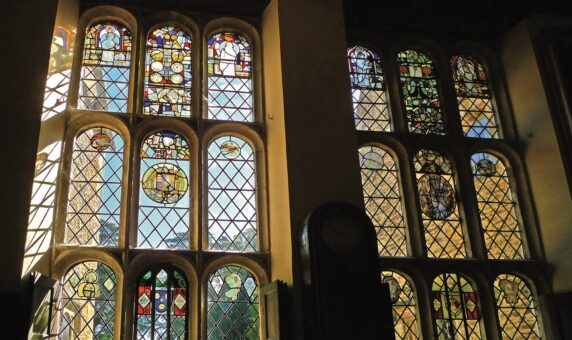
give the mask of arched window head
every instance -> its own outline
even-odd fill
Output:
[[[229,32],[224,32],[213,35],[207,41],[208,49],[208,118],[210,119],[245,122],[254,122],[253,101],[252,58],[251,47],[247,39],[240,34]]]
[[[135,329],[135,339],[139,340],[154,339],[187,339],[187,319],[189,302],[188,287],[188,281],[184,274],[179,270],[170,266],[146,270],[140,277],[137,284],[135,300],[135,312],[136,316]]]
[[[106,21],[87,27],[84,45],[84,50],[81,73],[81,80],[78,107],[82,109],[116,112],[128,112],[129,77],[131,58],[132,39],[131,32],[122,24],[112,21]]]
[[[442,339],[482,339],[481,335],[480,322],[481,316],[478,305],[478,297],[476,292],[472,285],[464,276],[454,273],[446,273],[438,275],[434,280],[432,286],[433,300],[432,302],[437,334],[437,338]]]
[[[425,233],[425,239],[428,257],[445,258],[464,258],[466,254],[462,229],[458,209],[453,176],[454,164],[445,156],[433,150],[422,149],[415,154],[413,162],[416,175],[419,198],[419,202]]]
[[[355,123],[358,130],[373,131],[391,131],[390,120],[387,103],[385,81],[380,59],[378,54],[362,46],[355,46],[348,49],[348,61],[349,65]]]
[[[477,153],[471,156],[471,163],[480,216],[481,226],[483,233],[488,257],[492,259],[524,259],[523,247],[521,237],[521,233],[511,187],[511,180],[509,170],[502,160],[489,153]]]
[[[191,113],[191,36],[182,29],[170,26],[157,28],[148,34],[147,45],[145,77],[144,114],[165,116],[184,117],[190,117]]]
[[[65,234],[65,243],[84,245],[119,246],[120,225],[124,143],[120,135],[116,132],[110,129],[102,127],[96,127],[84,131],[76,136],[73,147]]]
[[[209,250],[249,252],[257,251],[258,246],[257,235],[256,192],[256,167],[253,149],[247,142],[235,136],[225,135],[217,138],[208,145],[208,180],[207,184],[208,196],[208,240]]]
[[[500,274],[494,282],[494,291],[498,316],[502,339],[542,339],[541,326],[538,317],[538,313],[534,297],[530,288],[524,280],[515,275],[507,274]]]
[[[366,211],[372,222],[376,228],[378,244],[378,249],[380,256],[407,256],[406,235],[402,211],[401,194],[397,164],[390,153],[378,147],[372,146],[366,146],[359,149],[359,153],[362,181],[362,186]]]
[[[210,276],[208,282],[207,329],[207,337],[209,340],[224,339],[238,339],[259,340],[259,299],[258,284],[255,277],[247,270],[241,267],[229,265],[219,269]]]
[[[86,261],[76,265],[69,270],[61,282],[61,293],[56,310],[55,318],[59,318],[58,339],[112,339],[114,335],[117,280],[115,274],[111,268],[102,263],[94,261]]]
[[[454,83],[457,97],[459,112],[461,116],[461,124],[463,129],[464,135],[468,137],[485,138],[499,138],[499,127],[496,121],[490,88],[489,88],[486,70],[482,64],[475,58],[467,55],[459,55],[451,57],[451,65]]]
[[[189,241],[191,213],[190,208],[190,149],[186,140],[178,134],[167,131],[152,133],[143,142],[140,153],[141,160],[140,167],[139,220],[137,243],[141,247],[152,248],[189,249]]]
[[[397,273],[390,271],[382,271],[382,282],[389,285],[390,297],[392,303],[395,338],[398,340],[420,339],[420,333],[418,329],[416,316],[417,312],[415,297],[413,286],[408,279]]]
[[[440,101],[438,80],[435,71],[433,62],[426,54],[413,50],[406,50],[398,53],[397,61],[399,69],[404,105],[408,127],[410,132],[425,134],[438,134],[443,135],[446,133],[443,114]]]

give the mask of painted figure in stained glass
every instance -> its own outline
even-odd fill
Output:
[[[220,33],[211,37],[208,41],[208,70],[209,74],[237,77],[251,77],[251,47],[247,40],[242,36],[235,33]]]
[[[373,88],[382,89],[384,86],[383,75],[379,57],[371,51],[361,46],[356,46],[348,50],[348,55],[350,70],[350,75],[351,85],[354,87],[358,87],[370,89],[375,89]]]
[[[390,271],[383,271],[381,275],[383,283],[389,284],[390,297],[392,305],[393,319],[395,339],[404,340],[418,339],[419,335],[416,316],[417,313],[414,292],[410,281],[398,273]]]
[[[441,107],[438,90],[439,86],[434,70],[434,66],[432,61],[429,57],[422,53],[414,50],[406,50],[398,53],[398,62],[404,102],[409,130],[411,132],[426,134],[445,134],[444,118]]]
[[[169,26],[156,29],[149,34],[147,42],[147,54],[145,79],[146,83],[144,97],[144,113],[148,114],[181,117],[190,117],[191,109],[191,51],[192,47],[190,35],[181,29]]]
[[[469,137],[486,138],[499,138],[499,128],[496,120],[496,116],[488,83],[487,74],[485,68],[476,58],[466,55],[456,55],[451,58],[451,66],[461,120],[462,125],[465,136]]]

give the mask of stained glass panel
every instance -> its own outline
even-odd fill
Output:
[[[465,55],[459,55],[451,57],[451,65],[462,126],[465,136],[469,137],[486,138],[499,138],[499,129],[497,124],[489,86],[486,71],[484,67],[476,58]]]
[[[147,44],[145,79],[144,114],[181,117],[190,117],[191,111],[191,36],[181,29],[169,26],[156,29],[149,34]]]
[[[144,272],[139,279],[135,292],[136,331],[135,329],[136,339],[140,340],[155,339],[153,340],[170,339],[186,339],[187,318],[189,301],[187,280],[184,274],[180,271],[176,269],[170,269],[158,268],[160,269],[149,270]]]
[[[110,339],[114,338],[115,314],[115,308],[117,283],[116,276],[112,269],[103,263],[92,261],[79,263],[70,269],[62,280],[62,291],[55,317],[59,320],[58,339]]]
[[[250,44],[245,37],[236,33],[225,32],[212,35],[207,42],[208,48],[208,119],[248,122],[254,121],[253,106],[252,59],[252,53]]]
[[[398,57],[397,61],[399,69],[403,98],[408,126],[410,132],[425,134],[445,134],[444,118],[440,102],[438,78],[435,72],[433,61],[426,54],[413,50],[406,50],[398,53]]]
[[[542,335],[540,329],[541,328],[537,313],[537,309],[534,297],[529,287],[526,282],[517,276],[509,274],[500,274],[494,282],[494,290],[502,339],[541,339]]]
[[[372,221],[376,229],[378,244],[378,249],[380,256],[407,256],[406,235],[402,210],[400,183],[399,182],[397,164],[390,153],[378,147],[372,146],[366,146],[359,149],[359,154],[361,170],[363,192],[366,212]]]
[[[389,285],[390,295],[392,304],[394,329],[395,333],[395,339],[400,340],[419,339],[420,335],[417,324],[416,315],[416,304],[414,290],[412,284],[404,277],[397,273],[390,271],[382,271],[382,282]]]
[[[480,321],[481,317],[478,305],[478,296],[471,284],[464,276],[453,273],[446,273],[438,275],[434,280],[432,287],[433,301],[432,301],[438,339],[481,339]]]
[[[207,336],[209,340],[230,339],[259,340],[259,307],[258,284],[255,277],[246,269],[236,266],[226,266],[219,269],[209,277],[208,286]]]
[[[108,246],[117,246],[119,241],[120,214],[122,185],[124,144],[121,136],[116,132],[108,128],[98,127],[81,132],[75,139],[72,157],[65,235],[65,243],[72,244]]]
[[[117,112],[126,112],[128,107],[129,76],[132,41],[131,33],[126,27],[119,23],[110,21],[106,21],[87,28],[84,44],[84,50],[81,73],[81,80],[78,106],[82,109]]]
[[[481,226],[483,233],[488,257],[494,259],[520,259],[524,258],[520,229],[515,209],[516,204],[512,196],[509,170],[502,160],[489,153],[476,153],[471,158],[471,162],[477,199],[480,215]]]
[[[423,149],[414,154],[413,162],[416,174],[419,202],[425,233],[425,239],[428,257],[443,258],[464,258],[466,254],[462,228],[457,204],[453,174],[453,163],[446,157],[435,151]]]
[[[139,195],[139,223],[137,243],[139,247],[152,248],[189,249],[190,218],[190,150],[187,141],[181,136],[173,132],[163,131],[149,135],[143,142],[140,153],[141,161],[140,165],[141,187]]]
[[[257,250],[256,185],[254,150],[247,142],[237,137],[228,135],[219,137],[209,144],[208,152],[208,242],[210,250],[252,252]]]
[[[348,49],[348,59],[350,74],[350,81],[352,90],[353,108],[356,127],[358,130],[375,131],[391,131],[389,112],[388,110],[384,77],[379,56],[374,52],[362,46],[356,46]]]

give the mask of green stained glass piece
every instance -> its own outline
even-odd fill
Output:
[[[157,286],[165,286],[167,281],[168,277],[167,273],[163,270],[162,270],[157,274],[156,278],[157,282]]]
[[[70,278],[69,277],[69,282],[71,283],[73,287],[76,287],[80,280],[78,276],[77,276],[74,272]]]
[[[103,284],[106,289],[110,292],[112,291],[115,286],[115,282],[110,278],[108,278]]]
[[[142,277],[144,280],[147,280],[151,278],[152,273],[153,272],[149,271]]]

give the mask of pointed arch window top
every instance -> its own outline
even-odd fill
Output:
[[[385,87],[383,72],[379,55],[373,51],[361,46],[356,46],[348,49],[348,59],[350,71],[350,79],[352,87],[356,88],[371,89],[384,89]]]
[[[208,74],[210,75],[246,78],[250,78],[252,70],[252,60],[251,47],[246,38],[241,35],[236,33],[225,32],[213,35],[208,41]]]

